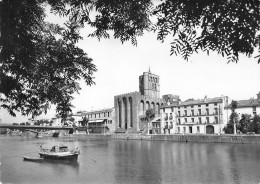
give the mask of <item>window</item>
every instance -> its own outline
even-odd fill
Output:
[[[187,123],[187,118],[185,118],[185,123]]]
[[[194,115],[194,110],[191,110],[191,113],[193,117]]]
[[[194,122],[194,118],[191,118],[192,122]]]
[[[199,113],[200,116],[201,114],[201,109],[198,109]]]
[[[256,112],[256,107],[253,107],[253,112]]]
[[[206,104],[206,106],[207,108],[209,104]]]
[[[95,117],[96,119],[96,115],[95,113]]]
[[[199,117],[199,118],[199,122],[201,125],[202,121],[201,117]]]
[[[179,120],[178,118],[178,123],[181,124],[180,118]]]
[[[177,130],[179,134],[180,132],[180,127],[177,127]]]
[[[108,112],[108,118],[110,116],[110,112]]]
[[[214,103],[215,106],[217,106],[217,103]]]
[[[209,117],[206,117],[206,122],[209,123]]]
[[[184,108],[187,108],[187,106],[184,106]]]
[[[206,115],[209,115],[209,109],[206,109]]]
[[[174,107],[171,107],[171,112],[174,112]]]
[[[177,108],[180,109],[180,107]]]
[[[183,133],[186,133],[186,127],[183,127]]]
[[[201,105],[198,105],[198,107],[201,107]]]
[[[215,123],[218,124],[218,117],[216,115],[215,119]]]
[[[106,113],[104,113],[104,117],[106,117]]]
[[[187,110],[184,111],[185,115],[186,117],[187,115]]]
[[[180,116],[180,111],[178,111],[178,116]]]
[[[219,109],[215,108],[214,109],[215,114],[218,114],[218,110]]]
[[[100,119],[101,115],[99,112],[99,117]]]
[[[193,106],[192,104],[191,108],[195,107]]]
[[[200,133],[200,128],[201,127],[197,126],[197,133]]]
[[[172,120],[173,118],[172,113],[170,113],[170,115],[169,119]]]

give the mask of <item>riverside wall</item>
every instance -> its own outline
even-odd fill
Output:
[[[222,135],[201,135],[203,134],[197,135],[191,135],[193,134],[185,135],[177,135],[179,134],[171,135],[151,135],[131,134],[113,134],[109,135],[95,134],[73,134],[77,136],[82,136],[95,139],[103,139],[105,138],[129,140],[140,140],[161,141],[165,141],[186,142],[193,142],[214,143],[222,143],[243,144],[252,144],[252,143],[256,144],[260,144],[260,135],[226,135],[228,134]]]

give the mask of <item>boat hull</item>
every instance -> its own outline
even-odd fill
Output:
[[[43,158],[33,157],[31,157],[23,156],[24,160],[27,161],[38,162],[42,162],[43,160]]]
[[[54,155],[39,153],[41,158],[45,159],[60,160],[77,160],[78,156],[78,154],[68,155],[61,155],[63,156],[59,155]]]

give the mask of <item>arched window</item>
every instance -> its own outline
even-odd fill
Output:
[[[140,102],[139,113],[139,115],[143,115],[144,113],[144,101],[142,99]]]
[[[150,109],[150,105],[149,101],[146,102],[145,111],[149,109]]]

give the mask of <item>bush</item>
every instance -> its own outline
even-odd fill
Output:
[[[226,124],[228,125],[223,128],[225,129],[223,129],[226,134],[233,134],[234,132],[234,130],[233,125],[229,124]]]

